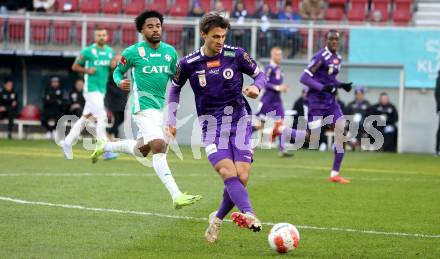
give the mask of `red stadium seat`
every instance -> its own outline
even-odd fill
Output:
[[[54,21],[53,24],[53,40],[55,43],[59,43],[66,44],[70,42],[71,30],[72,26],[72,22],[66,21]]]
[[[85,13],[97,13],[99,12],[101,7],[101,3],[100,0],[79,0],[79,6],[80,12]]]
[[[9,40],[14,41],[20,41],[24,40],[24,36],[25,26],[24,28],[25,23],[24,19],[9,19],[8,22],[8,34]]]
[[[171,45],[176,46],[177,46],[182,43],[182,38],[183,26],[175,25],[171,26],[170,26],[165,29],[166,37],[166,38],[165,42]]]
[[[347,0],[328,0],[328,5],[332,7],[338,6],[341,7],[345,7],[346,1]]]
[[[289,2],[292,4],[292,10],[295,12],[299,12],[300,6],[300,2],[302,1],[298,0],[293,0]]]
[[[368,0],[350,0],[348,7],[347,19],[350,21],[363,21],[365,20],[367,16],[368,6]]]
[[[329,21],[339,21],[343,20],[344,16],[344,10],[341,8],[336,7],[332,7],[327,9],[325,15],[325,19]]]
[[[230,12],[232,12],[233,11],[235,6],[234,5],[233,1],[231,0],[225,0],[221,1],[223,2],[224,9]]]
[[[177,1],[170,7],[169,14],[171,16],[184,17],[188,15],[189,11],[189,2],[187,1]]]
[[[126,46],[131,45],[137,42],[138,42],[138,33],[134,25],[132,24],[124,24],[121,26],[122,38],[122,44]]]
[[[23,107],[20,113],[19,119],[22,120],[35,120],[39,121],[40,119],[40,112],[39,108],[35,105],[27,105]]]
[[[394,5],[394,11],[392,15],[392,18],[395,23],[401,23],[406,24],[410,22],[412,17],[412,8],[413,0],[395,0]]]
[[[264,2],[268,4],[272,13],[277,14],[280,10],[278,8],[277,4],[277,0],[265,0]]]
[[[212,10],[211,5],[211,0],[200,0],[200,3],[202,8],[205,12],[205,13],[210,11]]]
[[[147,0],[147,2],[145,8],[146,9],[150,10],[154,10],[160,12],[161,14],[165,14],[167,10],[167,1],[161,1]]]
[[[78,10],[78,0],[57,0],[56,3],[56,10],[59,12],[77,12]]]
[[[3,41],[4,37],[4,22],[3,18],[0,17],[0,41]]]
[[[47,43],[49,38],[49,31],[50,21],[48,20],[31,20],[31,39],[33,42],[38,44]]]
[[[243,0],[244,6],[245,4],[245,8],[248,12],[248,16],[249,14],[250,16],[254,15],[256,11],[256,7],[255,0]]]
[[[371,19],[372,17],[376,11],[379,11],[381,14],[381,20],[379,21],[388,21],[389,17],[390,4],[391,0],[372,0],[370,16]]]
[[[103,13],[110,14],[118,14],[122,13],[122,0],[102,0],[101,4],[102,10]]]
[[[141,11],[145,9],[145,1],[143,0],[126,0],[125,3],[125,7],[124,9],[126,14],[132,15],[136,15],[140,13]]]

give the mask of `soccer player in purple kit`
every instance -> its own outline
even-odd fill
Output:
[[[264,128],[265,120],[268,118],[274,118],[276,121],[273,131],[276,132],[279,126],[283,125],[284,115],[284,110],[281,95],[282,92],[287,92],[288,86],[282,82],[284,77],[281,66],[282,58],[283,54],[281,48],[277,47],[273,47],[270,53],[271,57],[270,64],[266,66],[264,72],[267,80],[264,93],[260,101],[259,110],[256,115],[257,117],[257,122],[252,129],[256,131]],[[291,157],[293,154],[287,152],[285,146],[285,142],[281,134],[272,134],[272,142],[275,141],[276,136],[279,135],[279,153],[280,157]]]
[[[323,124],[323,118],[330,116],[332,126],[335,128],[335,142],[333,146],[334,156],[333,166],[330,174],[329,181],[344,184],[351,182],[344,178],[339,175],[340,168],[345,152],[342,135],[337,133],[344,133],[345,121],[341,109],[336,100],[337,89],[341,88],[348,92],[352,89],[352,83],[341,83],[336,79],[341,67],[341,57],[337,52],[339,45],[340,33],[336,30],[329,30],[326,39],[326,47],[322,49],[314,55],[310,63],[300,78],[300,82],[309,87],[308,96],[308,128],[312,131],[319,130]]]
[[[208,228],[205,233],[206,240],[211,243],[216,241],[224,217],[236,206],[241,211],[232,213],[231,218],[234,223],[243,228],[247,228],[256,232],[261,231],[262,227],[252,208],[246,186],[250,172],[252,159],[251,138],[252,131],[250,107],[243,95],[254,99],[258,97],[260,90],[265,85],[265,75],[245,50],[241,48],[224,45],[226,34],[230,26],[229,21],[216,12],[212,12],[203,16],[200,21],[200,32],[204,42],[203,46],[180,60],[169,94],[169,103],[179,103],[180,91],[188,79],[195,96],[196,108],[202,130],[202,137],[208,159],[221,178],[224,184],[223,199],[218,210],[210,214]],[[176,132],[175,110],[169,109],[168,129],[170,134],[175,136]],[[251,76],[254,80],[253,84],[243,88],[243,73]]]

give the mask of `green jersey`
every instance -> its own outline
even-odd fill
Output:
[[[105,94],[111,68],[111,62],[114,56],[114,52],[110,46],[106,45],[101,49],[96,44],[92,44],[82,50],[80,55],[75,62],[80,65],[86,68],[95,68],[96,72],[93,74],[84,74],[84,84],[83,93],[95,92],[99,92]]]
[[[114,81],[118,86],[124,75],[131,67],[132,84],[131,95],[131,107],[132,113],[148,109],[152,109],[163,110],[165,103],[166,89],[169,81],[174,75],[176,71],[176,66],[178,58],[177,53],[174,47],[161,41],[158,49],[153,49],[145,42],[139,42],[125,49],[122,53],[121,58],[113,74]]]

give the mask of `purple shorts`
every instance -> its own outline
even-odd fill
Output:
[[[229,159],[235,162],[243,162],[252,163],[253,155],[251,144],[252,128],[250,120],[246,120],[238,126],[237,123],[232,123],[230,130],[220,130],[222,125],[217,125],[217,129],[207,130],[203,132],[203,142],[205,146],[205,150],[209,161],[214,166],[220,161],[224,159]]]
[[[322,127],[323,125],[327,125],[331,123],[335,124],[338,119],[344,116],[342,111],[339,105],[335,104],[330,107],[331,108],[323,109],[317,109],[313,108],[313,107],[309,109],[307,117],[308,121],[308,125],[309,129],[316,129]],[[313,118],[315,117],[322,117],[320,118]],[[332,116],[328,118],[325,118],[329,116]]]
[[[256,115],[260,119],[264,121],[266,118],[283,119],[284,117],[284,109],[282,103],[274,102],[276,103],[266,103],[262,102],[261,101],[259,110]]]

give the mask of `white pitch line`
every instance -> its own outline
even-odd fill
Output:
[[[0,177],[156,177],[156,174],[152,174],[118,173],[109,173],[105,174],[99,173],[0,173]],[[416,178],[418,179],[397,178],[383,177],[385,178],[369,177],[347,177],[348,179],[362,181],[378,181],[407,182],[440,182],[440,179],[424,179]],[[300,174],[302,175],[296,175],[292,173],[287,175],[267,175],[255,174],[251,177],[262,178],[266,178],[273,179],[271,178],[282,179],[290,178],[313,179],[323,178],[319,176],[315,176]],[[211,177],[211,174],[197,174],[193,173],[191,174],[179,175],[175,175],[175,177]]]
[[[152,212],[147,212],[127,210],[114,209],[100,208],[91,208],[78,205],[58,204],[45,202],[35,201],[29,201],[8,197],[0,196],[0,200],[20,204],[38,205],[43,206],[54,207],[83,210],[87,211],[104,212],[116,213],[121,214],[126,214],[147,216],[151,216],[163,218],[179,219],[183,220],[202,221],[207,221],[207,218],[202,218],[187,216],[172,215]],[[372,230],[362,230],[345,228],[329,227],[321,227],[302,225],[295,225],[301,229],[305,229],[327,231],[346,232],[366,234],[382,235],[393,236],[414,237],[425,238],[440,238],[440,234],[426,234],[414,233],[392,232],[388,232]],[[264,222],[261,224],[270,226],[275,225],[275,223],[269,222]],[[231,220],[224,220],[227,221]]]
[[[295,169],[312,170],[316,170],[329,171],[329,167],[324,166],[302,165],[295,164],[293,163],[285,165],[283,164],[269,164],[259,163],[254,165],[257,167],[264,168],[268,167],[271,168]],[[345,171],[361,172],[374,173],[385,173],[408,174],[413,174],[420,175],[424,173],[417,171],[394,170],[390,169],[368,168],[344,167]],[[40,156],[59,158],[61,159],[62,155],[58,152],[46,152],[42,153],[34,152],[25,152],[6,150],[0,150],[0,154],[11,155],[31,156],[35,156],[42,157]],[[198,161],[194,160],[174,161],[171,159],[168,163],[180,162],[178,163],[195,164],[200,164],[200,160]],[[132,157],[128,156],[120,157],[119,156],[118,160],[127,161],[134,161]],[[78,154],[74,157],[85,159],[88,160],[90,159],[89,155]],[[25,148],[31,150],[35,150],[35,148]]]

